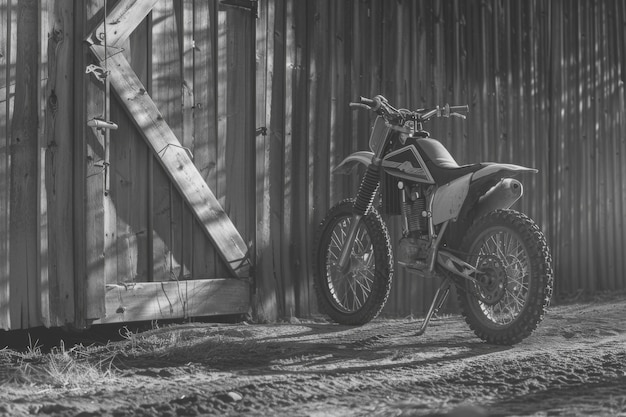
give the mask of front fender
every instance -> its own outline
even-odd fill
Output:
[[[375,153],[368,151],[357,151],[346,158],[336,167],[332,170],[333,174],[349,174],[353,172],[359,163],[364,165],[367,167],[371,164]]]

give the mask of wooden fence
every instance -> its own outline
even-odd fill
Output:
[[[626,5],[612,0],[486,0],[271,0],[251,1],[159,0],[118,51],[128,62],[193,163],[250,248],[254,313],[261,321],[317,313],[310,272],[313,240],[318,223],[332,204],[355,193],[358,177],[333,177],[330,170],[352,151],[366,149],[372,117],[364,112],[352,112],[346,104],[358,96],[382,94],[398,106],[414,108],[446,103],[470,105],[469,120],[437,120],[429,126],[432,136],[441,140],[460,163],[487,161],[509,162],[539,168],[540,174],[523,176],[526,193],[517,207],[535,219],[546,233],[553,252],[557,294],[626,289],[626,225],[624,87]],[[0,269],[0,329],[106,321],[106,289],[148,283],[197,282],[229,277],[229,270],[159,159],[169,148],[154,150],[145,142],[145,129],[129,115],[121,92],[112,93],[111,119],[118,123],[106,152],[102,136],[86,126],[87,120],[103,114],[103,85],[84,69],[96,61],[84,40],[104,16],[104,0],[71,1],[0,0]],[[425,311],[436,284],[398,270],[385,314],[418,315]],[[248,292],[239,287],[215,305],[237,304],[232,310],[216,308],[211,314],[246,309]],[[133,0],[108,1],[109,9]],[[197,310],[183,308],[175,314],[189,315]],[[397,237],[400,227],[392,220],[391,230]]]
[[[537,167],[540,174],[522,176],[526,194],[516,207],[535,219],[547,235],[554,258],[557,295],[626,288],[626,226],[623,219],[626,213],[624,87],[626,7],[623,2],[572,0],[533,1],[431,0],[279,1],[261,2],[261,19],[257,25],[257,51],[266,51],[261,60],[268,82],[258,84],[257,100],[264,102],[267,112],[257,111],[257,124],[268,124],[269,134],[264,143],[269,203],[264,220],[269,221],[273,260],[260,265],[265,293],[279,292],[278,312],[304,314],[314,310],[310,281],[311,240],[316,226],[329,206],[356,191],[355,179],[335,178],[328,172],[352,151],[366,148],[371,116],[349,111],[347,103],[360,95],[384,94],[395,105],[414,108],[447,103],[471,105],[468,121],[444,120],[430,124],[431,135],[444,143],[459,162],[498,161]],[[422,281],[399,269],[385,313],[395,315],[422,314],[433,293],[433,282]],[[280,266],[279,280],[266,280]]]

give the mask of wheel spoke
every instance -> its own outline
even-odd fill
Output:
[[[486,234],[476,247],[478,256],[476,262],[476,266],[482,257],[496,256],[502,264],[506,273],[506,285],[501,299],[495,304],[478,301],[479,306],[486,318],[498,325],[506,325],[516,319],[521,313],[528,299],[530,283],[530,270],[529,259],[525,248],[517,236],[512,233],[507,229],[495,228]],[[477,286],[477,291],[486,291]]]
[[[362,225],[358,228],[352,247],[349,271],[340,271],[337,267],[337,262],[343,248],[346,243],[347,233],[351,223],[350,219],[343,219],[337,223],[330,235],[330,241],[327,249],[326,264],[327,281],[330,292],[336,304],[346,311],[358,311],[364,305],[371,293],[373,288],[375,264],[374,249],[367,228]]]
[[[331,237],[331,242],[330,246],[333,247],[340,249],[342,248],[343,244],[343,242],[337,234],[336,230],[335,232],[334,230],[333,233]]]

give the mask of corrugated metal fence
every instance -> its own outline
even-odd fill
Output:
[[[432,136],[442,140],[459,162],[498,161],[537,167],[541,173],[523,177],[526,194],[516,207],[534,218],[546,233],[554,255],[557,294],[626,288],[625,240],[626,188],[623,165],[626,161],[624,113],[625,4],[613,1],[542,1],[464,0],[392,1],[374,0],[330,1],[269,0],[261,3],[261,20],[257,30],[257,51],[266,51],[267,84],[256,85],[260,96],[265,88],[268,114],[257,113],[257,124],[269,124],[269,135],[265,140],[270,188],[274,189],[266,218],[271,221],[273,253],[283,261],[260,265],[263,282],[260,294],[274,292],[274,284],[268,281],[277,265],[282,265],[278,288],[280,314],[305,313],[314,310],[308,266],[315,227],[331,204],[354,193],[356,180],[334,177],[328,172],[353,150],[365,149],[371,118],[362,112],[352,113],[346,105],[353,98],[381,93],[398,106],[414,108],[446,103],[471,105],[468,121],[440,120],[429,126]],[[387,314],[420,314],[433,293],[433,285],[399,271],[386,310]]]

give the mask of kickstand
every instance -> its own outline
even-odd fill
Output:
[[[435,294],[432,302],[428,312],[420,328],[417,332],[417,336],[421,336],[425,331],[430,321],[434,314],[436,314],[443,305],[447,298],[449,294],[450,290],[450,279],[446,277],[441,284],[437,290]]]

